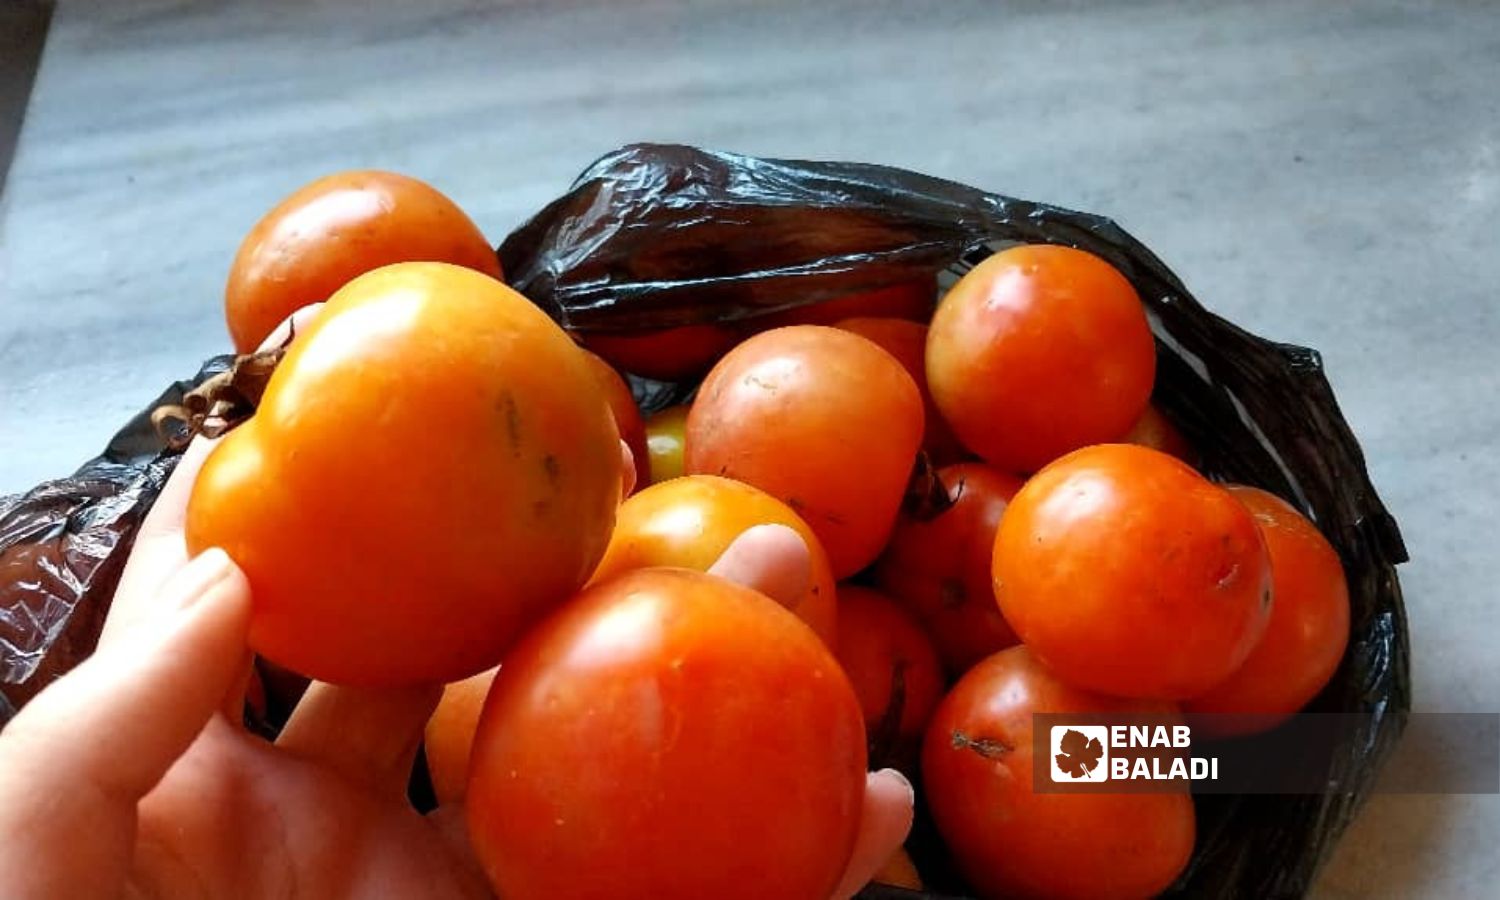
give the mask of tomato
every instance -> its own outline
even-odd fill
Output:
[[[738,340],[738,334],[730,328],[711,324],[699,324],[676,327],[642,334],[591,334],[584,337],[585,345],[620,369],[645,377],[666,381],[677,381],[697,376],[706,370]]]
[[[190,494],[185,533],[191,553],[220,546],[241,566],[253,590],[250,646],[270,660],[323,681],[369,685],[454,681],[493,666],[522,628],[581,587],[603,553],[613,522],[622,480],[618,432],[599,393],[589,361],[565,333],[524,297],[486,275],[443,263],[406,263],[366,273],[339,290],[292,346],[272,376],[256,415],[227,435],[209,456]]]
[[[864,337],[822,326],[794,326],[761,333],[736,347],[704,379],[687,420],[685,458],[687,472],[722,475],[754,485],[787,503],[806,520],[828,554],[836,579],[851,575],[875,559],[892,528],[923,433],[922,399],[915,383],[897,360]]]
[[[461,801],[465,796],[472,745],[486,697],[498,670],[493,668],[463,680],[446,685],[441,698],[425,729],[424,752],[435,796],[439,803],[453,803]]]
[[[289,314],[311,303],[323,301],[357,275],[393,263],[411,261],[448,262],[501,278],[501,269],[495,252],[474,223],[451,200],[423,181],[383,171],[348,171],[312,181],[282,201],[254,226],[242,243],[232,265],[226,287],[225,302],[229,329],[238,353],[252,352]]]
[[[793,307],[750,320],[758,331],[794,325],[832,325],[845,319],[861,317],[895,318],[924,322],[931,318],[936,298],[936,279],[925,279],[837,297],[817,303]]]
[[[1154,381],[1155,347],[1145,312],[1131,284],[1110,265],[1087,253],[1058,245],[1019,246],[994,255],[970,271],[949,291],[932,319],[925,363],[933,400],[964,445],[1003,471],[1033,472],[1059,456],[1083,446],[1113,440],[1125,433],[1147,405]]]
[[[924,360],[928,328],[924,324],[901,319],[887,318],[854,318],[840,321],[834,327],[860,334],[875,343],[898,360],[912,377],[923,397],[925,430],[922,447],[934,463],[939,465],[965,458],[965,451],[933,403],[927,385]]]
[[[1183,705],[1190,714],[1215,714],[1194,723],[1205,732],[1220,735],[1267,731],[1310,702],[1332,677],[1342,658],[1348,641],[1350,613],[1346,579],[1339,556],[1313,523],[1279,497],[1254,487],[1230,486],[1229,491],[1251,511],[1268,547],[1275,600],[1264,635],[1241,666],[1225,680]]]
[[[905,888],[914,891],[923,890],[923,884],[912,860],[902,847],[897,849],[871,880],[875,883]]]
[[[811,575],[807,592],[791,610],[831,646],[837,637],[836,591],[826,555],[809,525],[785,504],[751,486],[715,476],[697,475],[679,478],[651,486],[628,499],[619,509],[615,530],[591,582],[598,583],[633,569],[667,566],[707,571],[740,534],[758,524],[780,524],[794,529],[807,544],[811,560]]]
[[[639,487],[646,484],[649,476],[649,460],[645,425],[630,388],[624,378],[602,358],[584,349],[584,356],[590,361],[598,386],[609,406],[622,439],[630,449],[635,470],[635,486]]]
[[[1132,445],[1100,445],[1073,452],[1037,474],[1015,495],[1000,522],[994,552],[994,588],[1004,615],[1024,643],[1063,679],[1081,687],[1121,696],[1181,699],[1202,693],[1237,669],[1263,634],[1271,609],[1271,573],[1266,547],[1248,510],[1225,489],[1206,480],[1184,463],[1158,451]]]
[[[1015,634],[1004,618],[995,598],[991,571],[996,531],[1010,498],[1021,488],[1020,480],[979,463],[960,463],[937,470],[952,505],[927,520],[904,511],[874,572],[876,584],[912,611],[931,636],[948,672],[956,677],[985,656],[1018,642]]]
[[[870,589],[848,584],[838,587],[839,608],[837,656],[860,701],[863,710],[872,758],[879,764],[889,759],[900,761],[908,748],[914,748],[932,711],[944,691],[942,668],[931,642],[918,623],[890,598]]]
[[[1192,446],[1177,428],[1160,411],[1154,404],[1149,404],[1119,442],[1135,444],[1152,448],[1176,457],[1192,465],[1197,457]]]
[[[650,416],[645,422],[649,473],[648,483],[656,484],[684,475],[684,435],[689,406],[684,404],[666,408]]]
[[[1033,755],[1033,715],[1039,713],[1086,713],[1136,715],[1172,715],[1172,705],[1116,699],[1069,687],[1040,665],[1024,647],[1015,647],[987,657],[962,678],[941,702],[925,734],[922,765],[926,800],[938,828],[962,873],[982,898],[1142,898],[1155,895],[1171,884],[1188,862],[1194,845],[1195,809],[1188,793],[1055,793],[1034,791],[1033,765],[1050,765]]]
[[[508,654],[485,707],[474,747],[466,808],[473,847],[498,896],[511,900],[651,898],[657,900],[764,898],[828,900],[850,858],[860,818],[865,781],[864,729],[858,701],[830,651],[794,617],[759,593],[712,576],[675,568],[634,571],[591,588],[549,618]]]

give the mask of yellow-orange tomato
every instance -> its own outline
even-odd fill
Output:
[[[932,319],[925,362],[933,400],[963,444],[1002,471],[1033,472],[1072,449],[1120,438],[1146,407],[1153,385],[1156,350],[1145,311],[1131,284],[1109,264],[1091,254],[1058,245],[1019,246],[994,255],[969,272],[949,291]]]
[[[619,437],[588,360],[565,333],[525,298],[486,275],[445,263],[405,263],[366,273],[339,290],[295,342],[272,376],[255,416],[225,437],[208,458],[190,496],[185,533],[190,552],[221,546],[245,571],[253,592],[250,647],[276,663],[324,681],[370,685],[454,681],[494,665],[521,629],[577,590],[593,570],[608,540],[621,489]]]
[[[684,435],[689,406],[684,404],[666,408],[648,417],[645,424],[650,484],[656,484],[684,475]]]
[[[349,171],[315,180],[283,200],[253,227],[242,243],[230,270],[225,297],[227,323],[238,353],[252,352],[288,315],[308,304],[324,301],[355,276],[389,264],[411,261],[448,262],[501,278],[497,255],[476,226],[451,200],[426,183],[407,176],[381,171]]]
[[[622,376],[603,359],[584,349],[583,354],[590,362],[600,389],[611,410],[621,437],[630,450],[635,471],[635,485],[637,489],[646,484],[649,474],[649,464],[645,425],[631,390]]]
[[[498,669],[493,668],[463,680],[446,685],[441,698],[425,729],[424,751],[434,794],[439,803],[453,803],[461,801],[465,794],[472,746],[485,700]]]
[[[875,883],[900,887],[915,891],[922,891],[923,885],[918,872],[910,857],[902,847],[897,849],[871,880]]]
[[[876,584],[912,611],[931,637],[949,673],[956,677],[982,658],[1018,642],[996,602],[991,571],[996,532],[1008,502],[1021,487],[1020,480],[981,463],[960,463],[940,469],[937,474],[952,505],[931,517],[904,511],[875,570]]]
[[[1196,458],[1195,451],[1184,435],[1168,420],[1154,404],[1149,404],[1120,442],[1140,445],[1152,448],[1176,457],[1192,465]]]
[[[765,596],[725,580],[680,568],[633,571],[588,589],[532,631],[506,658],[486,703],[473,751],[466,803],[469,839],[497,895],[508,900],[709,900],[828,900],[854,848],[866,783],[864,733],[858,702],[832,654],[805,626]]]
[[[922,399],[915,383],[899,361],[867,339],[846,331],[820,326],[793,326],[761,333],[739,345],[714,367],[702,384],[687,421],[685,459],[687,472],[721,475],[754,485],[782,500],[806,520],[826,550],[836,578],[848,577],[873,561],[889,536],[924,433]]]
[[[683,326],[640,334],[591,334],[584,337],[584,344],[620,369],[643,377],[667,381],[678,381],[701,374],[737,341],[739,335],[731,328],[710,324]]]
[[[1195,726],[1207,734],[1223,735],[1251,733],[1271,729],[1311,701],[1334,674],[1343,656],[1348,641],[1350,612],[1346,579],[1339,556],[1315,525],[1281,498],[1257,488],[1231,485],[1228,490],[1251,511],[1268,547],[1275,600],[1264,636],[1239,668],[1224,681],[1184,703],[1184,710],[1195,715]]]
[[[860,700],[870,741],[872,758],[880,756],[875,762],[901,761],[909,750],[914,750],[927,721],[943,693],[944,681],[938,655],[920,625],[890,598],[867,588],[846,584],[838,587],[839,609],[837,656]]]
[[[834,327],[860,334],[875,343],[898,360],[913,378],[923,396],[925,424],[923,447],[934,464],[941,465],[964,458],[965,451],[933,403],[928,389],[924,360],[928,329],[924,324],[896,318],[853,318],[840,321]]]
[[[896,318],[921,322],[927,321],[932,314],[936,297],[936,283],[934,278],[892,285],[888,287],[841,296],[817,303],[795,307],[750,320],[757,331],[794,325],[831,325],[849,318]]]
[[[696,475],[673,479],[644,489],[627,500],[619,509],[614,533],[591,582],[596,584],[633,569],[665,566],[707,571],[738,536],[755,525],[778,524],[794,529],[807,544],[811,559],[811,579],[806,593],[791,610],[831,646],[837,637],[837,596],[826,555],[810,526],[785,504],[752,486],[715,476]]]
[[[1181,699],[1199,695],[1239,668],[1263,633],[1272,608],[1271,568],[1265,544],[1249,511],[1225,489],[1208,481],[1178,459],[1145,447],[1123,444],[1088,447],[1060,459],[1032,478],[1014,497],[1000,521],[994,552],[994,588],[1005,618],[1032,652],[1064,680],[1083,688],[1126,697]]]

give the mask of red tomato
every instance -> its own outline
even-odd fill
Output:
[[[738,336],[732,329],[712,324],[684,326],[641,334],[591,334],[584,337],[585,345],[620,369],[645,377],[666,381],[678,381],[699,375],[736,343]]]
[[[339,290],[292,346],[272,376],[257,413],[214,448],[192,490],[185,524],[189,551],[221,546],[243,569],[254,591],[250,647],[276,663],[323,681],[369,685],[453,681],[493,666],[522,628],[575,592],[592,572],[608,541],[621,489],[619,437],[587,359],[566,334],[525,298],[490,277],[445,263],[406,263],[369,272]]]
[[[1271,573],[1266,547],[1249,512],[1229,493],[1167,454],[1134,445],[1099,445],[1071,453],[1034,476],[1011,501],[998,529],[994,553],[994,588],[1005,618],[1032,652],[1065,680],[1081,687],[1121,696],[1181,699],[1202,693],[1237,669],[1263,634],[1271,609]]]
[[[928,329],[925,325],[907,320],[890,318],[854,318],[841,321],[834,326],[855,333],[867,338],[895,357],[913,378],[923,396],[925,429],[923,447],[934,464],[940,465],[965,458],[965,451],[933,403],[927,385],[924,359]]]
[[[1035,793],[1032,765],[1049,765],[1033,755],[1033,715],[1037,713],[1078,713],[1171,715],[1172,705],[1115,699],[1069,687],[1036,662],[1024,647],[1015,647],[986,658],[961,679],[939,705],[925,735],[922,766],[926,800],[938,828],[963,874],[982,898],[1041,898],[1101,900],[1150,897],[1169,886],[1188,862],[1193,848],[1195,820],[1192,799],[1187,793]]]
[[[991,572],[996,532],[1010,498],[1021,488],[1020,480],[979,463],[959,463],[937,471],[953,505],[932,518],[924,520],[904,511],[875,570],[875,583],[913,612],[931,637],[949,673],[956,677],[985,656],[1018,642],[1015,634],[1004,618],[995,597]]]
[[[838,587],[839,609],[837,655],[862,705],[873,756],[900,760],[908,746],[915,748],[930,715],[943,693],[944,681],[940,664],[931,642],[918,623],[890,598],[870,589],[845,584]]]
[[[411,261],[447,262],[479,271],[499,280],[502,274],[496,253],[473,222],[451,200],[424,182],[400,174],[378,171],[348,171],[315,180],[286,198],[255,225],[242,243],[231,268],[226,289],[226,316],[237,352],[250,353],[287,317],[305,305],[326,300],[353,277],[388,264]]]
[[[851,854],[860,818],[865,781],[864,729],[858,701],[832,654],[805,626],[765,596],[721,579],[685,570],[639,570],[591,588],[537,628],[507,656],[484,710],[474,748],[466,807],[472,844],[497,894],[507,900],[568,900],[785,898],[791,900],[828,900]]]
[[[1253,733],[1274,727],[1310,702],[1332,677],[1342,659],[1348,641],[1350,612],[1346,579],[1339,556],[1313,523],[1277,496],[1253,487],[1229,486],[1229,491],[1252,512],[1268,547],[1275,600],[1264,635],[1241,666],[1223,682],[1183,704],[1189,714],[1215,714],[1194,723],[1205,732],[1220,735]]]
[[[656,484],[684,475],[684,459],[685,429],[689,405],[676,405],[659,411],[648,417],[645,424],[649,471],[648,483]]]
[[[861,317],[895,318],[921,322],[927,321],[932,315],[936,299],[936,279],[925,279],[847,295],[816,303],[791,308],[754,319],[751,323],[758,331],[795,325],[831,325],[846,319]]]
[[[763,524],[780,524],[794,529],[809,547],[811,570],[808,590],[791,610],[831,646],[838,634],[835,586],[826,555],[809,525],[785,504],[749,485],[716,476],[698,475],[679,478],[651,486],[628,499],[619,509],[615,530],[592,580],[596,584],[631,570],[652,567],[677,567],[706,572],[737,537],[749,528]]]
[[[425,729],[424,752],[436,799],[441,803],[456,803],[465,797],[472,746],[485,700],[497,672],[497,667],[445,686],[442,696]]]
[[[591,364],[599,387],[610,408],[622,439],[630,449],[635,470],[635,485],[637,489],[645,485],[649,477],[649,455],[647,446],[645,425],[630,388],[624,378],[604,360],[585,349],[584,354]]]
[[[933,400],[964,445],[1003,471],[1033,472],[1059,456],[1086,445],[1113,440],[1125,433],[1147,405],[1154,379],[1155,349],[1145,311],[1130,283],[1107,263],[1089,254],[1066,247],[1037,245],[1011,248],[984,260],[951,289],[934,315],[928,337],[926,364]]]
[[[1140,445],[1152,448],[1176,457],[1191,465],[1196,461],[1196,454],[1192,446],[1176,427],[1154,405],[1148,405],[1120,442]]]
[[[818,326],[794,326],[761,333],[739,345],[714,367],[702,384],[687,421],[685,459],[687,472],[721,475],[751,484],[782,500],[807,521],[828,554],[836,579],[851,575],[875,559],[890,532],[913,467],[923,431],[922,398],[914,382],[896,359],[868,340],[845,331]]]

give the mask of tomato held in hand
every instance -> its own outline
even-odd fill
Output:
[[[619,438],[588,361],[567,335],[525,298],[486,275],[441,263],[406,263],[369,272],[342,288],[297,338],[272,376],[257,413],[214,448],[194,486],[187,511],[186,538],[191,553],[221,546],[244,570],[252,589],[251,647],[269,659],[318,680],[367,685],[453,681],[493,666],[521,629],[579,588],[603,554],[619,500],[621,481]]]
[[[1155,346],[1144,309],[1131,284],[1106,262],[1090,254],[1058,245],[1019,246],[994,255],[970,271],[949,291],[931,321],[926,358],[928,381],[936,404],[963,444],[1002,471],[1034,472],[1053,459],[1083,446],[1120,438],[1145,408],[1155,379]]]
[[[501,278],[498,256],[472,221],[451,200],[423,181],[383,171],[349,171],[315,180],[283,200],[253,227],[242,243],[231,268],[226,289],[226,317],[237,352],[250,353],[290,314],[308,304],[324,301],[355,276],[389,264],[410,261],[448,262]]]
[[[592,587],[539,626],[507,656],[485,708],[474,748],[466,806],[471,841],[496,893],[507,900],[616,900],[620,898],[828,900],[849,860],[859,823],[865,782],[864,729],[857,699],[831,653],[808,629],[764,595],[711,576],[679,569],[640,570]]]
[[[832,298],[821,302],[794,307],[751,320],[757,331],[794,325],[832,325],[846,319],[861,317],[895,318],[925,323],[932,315],[936,298],[936,279],[924,279]]]
[[[1099,445],[1074,452],[1037,473],[1013,498],[998,528],[994,553],[994,587],[1005,618],[1028,647],[1061,678],[1080,687],[1122,696],[1182,699],[1202,693],[1237,669],[1263,634],[1271,609],[1271,574],[1266,548],[1252,516],[1235,497],[1171,456],[1135,445]]]
[[[1246,734],[1270,729],[1306,705],[1328,683],[1342,659],[1348,641],[1350,612],[1346,579],[1339,556],[1313,523],[1279,497],[1254,487],[1230,486],[1229,491],[1251,511],[1268,547],[1275,599],[1264,635],[1242,665],[1223,682],[1183,704],[1189,714],[1212,714],[1197,719],[1194,727],[1215,735]]]
[[[890,532],[913,467],[923,432],[922,398],[914,382],[896,359],[865,338],[840,330],[818,326],[794,326],[761,333],[739,345],[717,364],[702,384],[687,421],[685,457],[687,472],[720,475],[752,484],[783,501],[805,519],[827,551],[836,579],[850,576],[875,559]]]
[[[689,405],[676,405],[659,411],[648,417],[645,424],[649,471],[648,484],[656,484],[684,475],[684,459],[685,427]]]
[[[870,589],[848,584],[838,587],[839,609],[837,656],[859,699],[863,710],[873,758],[878,765],[888,761],[899,763],[909,750],[914,751],[928,719],[943,692],[944,683],[941,666],[931,642],[918,623],[890,598]]]
[[[630,388],[623,377],[603,359],[584,349],[584,354],[591,364],[598,386],[609,406],[622,439],[630,450],[635,471],[635,487],[638,489],[646,484],[649,476],[649,464],[645,425]]]
[[[912,377],[923,397],[925,429],[922,447],[934,464],[941,465],[965,458],[965,451],[932,402],[927,383],[924,361],[928,328],[924,324],[896,318],[853,318],[840,321],[834,327],[853,332],[867,338],[895,357]]]
[[[939,705],[926,732],[922,764],[926,800],[938,828],[962,872],[981,897],[1100,900],[1152,897],[1173,882],[1190,858],[1194,842],[1194,807],[1188,793],[1035,793],[1033,767],[1051,764],[1033,755],[1033,715],[1039,713],[1082,713],[1169,716],[1175,712],[1171,704],[1123,700],[1085,692],[1062,683],[1020,646],[986,658],[961,679]]]
[[[837,637],[836,593],[826,554],[809,526],[785,504],[751,486],[720,477],[700,475],[674,479],[638,492],[620,507],[613,535],[591,581],[596,584],[631,570],[652,567],[677,567],[706,572],[738,536],[755,525],[778,524],[794,529],[808,546],[811,564],[809,587],[792,611],[831,646]]]
[[[700,323],[641,334],[589,334],[583,338],[585,345],[618,368],[643,377],[666,381],[677,381],[697,376],[706,370],[738,340],[737,332],[726,327]]]
[[[463,799],[466,789],[472,746],[485,700],[498,670],[494,668],[445,686],[441,699],[426,726],[424,734],[424,753],[435,796],[439,803],[456,803]]]
[[[904,510],[875,571],[876,584],[913,612],[931,637],[949,673],[956,678],[983,657],[1017,643],[1016,635],[1004,618],[995,597],[991,571],[996,532],[1010,498],[1021,488],[1020,480],[981,463],[961,463],[938,470],[938,476],[952,505],[928,519]]]

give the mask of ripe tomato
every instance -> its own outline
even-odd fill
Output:
[[[891,530],[920,445],[923,428],[922,399],[916,385],[897,360],[864,337],[822,326],[794,326],[761,333],[739,345],[713,368],[701,386],[687,421],[685,459],[687,472],[722,475],[754,485],[787,503],[806,520],[827,552],[836,578],[850,576],[875,559]]]
[[[1183,704],[1189,714],[1235,714],[1210,716],[1195,723],[1206,732],[1219,735],[1251,733],[1271,729],[1311,701],[1331,678],[1342,659],[1348,641],[1350,611],[1346,579],[1339,556],[1313,523],[1279,497],[1254,487],[1230,486],[1229,491],[1251,511],[1268,547],[1275,600],[1264,635],[1241,666],[1223,682]]]
[[[1193,465],[1197,454],[1186,438],[1160,411],[1153,403],[1148,405],[1120,442],[1140,445],[1164,452]]]
[[[648,482],[653,485],[684,475],[684,435],[689,406],[684,404],[665,408],[647,418],[645,425],[649,472]]]
[[[840,321],[834,327],[853,332],[867,338],[895,357],[913,378],[923,396],[925,431],[922,447],[934,463],[940,465],[965,458],[965,451],[933,403],[928,389],[924,361],[928,327],[920,323],[894,318],[854,318]]]
[[[926,364],[933,400],[964,445],[1003,471],[1032,472],[1061,455],[1082,446],[1115,439],[1124,434],[1146,406],[1153,385],[1156,351],[1145,312],[1131,284],[1102,259],[1068,247],[1034,245],[1011,248],[984,260],[951,289],[934,315],[928,337]]]
[[[936,283],[934,278],[892,285],[888,287],[841,296],[820,302],[779,311],[751,320],[758,331],[795,325],[831,325],[846,319],[860,317],[894,318],[924,322],[931,317],[936,299]]]
[[[590,361],[598,386],[612,413],[621,438],[630,449],[635,470],[635,485],[637,489],[646,484],[649,476],[649,460],[645,425],[630,388],[622,376],[604,360],[585,349],[582,354]]]
[[[1171,704],[1116,699],[1079,690],[1061,682],[1022,647],[1013,647],[985,659],[964,676],[941,702],[925,734],[922,767],[928,807],[960,870],[982,897],[1050,898],[1098,900],[1151,897],[1169,886],[1188,862],[1194,843],[1194,808],[1188,793],[1035,793],[1032,766],[1050,763],[1033,755],[1033,715],[1037,713],[1079,713],[1171,715]]]
[[[592,334],[584,337],[585,345],[620,369],[645,377],[665,381],[677,381],[697,376],[707,369],[739,339],[735,330],[712,324],[684,326],[640,334]]]
[[[985,656],[1016,643],[1016,635],[1004,618],[995,597],[991,571],[997,529],[1010,498],[1021,488],[1020,480],[981,463],[960,463],[940,469],[937,473],[953,505],[926,521],[904,511],[875,570],[876,584],[913,612],[932,638],[948,672],[956,677]]]
[[[506,658],[484,710],[475,744],[466,804],[471,841],[496,893],[507,900],[652,898],[658,900],[765,898],[828,900],[851,854],[860,818],[865,779],[864,731],[858,701],[830,651],[794,617],[759,593],[712,576],[675,568],[634,571],[588,589],[527,636]]]
[[[227,323],[237,352],[252,352],[282,320],[301,307],[325,300],[355,276],[389,264],[408,261],[446,262],[474,269],[498,279],[502,274],[496,253],[473,222],[451,200],[423,181],[383,171],[347,171],[312,181],[282,201],[254,226],[241,245],[231,268],[225,294]]]
[[[587,359],[562,330],[522,296],[486,275],[442,263],[406,263],[366,273],[339,290],[292,346],[272,376],[257,413],[217,445],[192,488],[185,532],[190,552],[221,546],[247,574],[254,593],[250,646],[269,659],[314,679],[366,685],[453,681],[494,665],[522,628],[577,590],[595,566],[608,540],[621,488],[619,437]]]
[[[740,534],[758,524],[780,524],[794,529],[807,544],[812,563],[808,590],[792,611],[831,646],[837,637],[836,591],[826,555],[809,525],[785,504],[752,486],[714,476],[696,475],[679,478],[651,486],[628,499],[619,509],[614,533],[591,581],[596,584],[633,569],[667,566],[707,571]]]
[[[461,802],[465,795],[472,746],[485,699],[499,668],[492,668],[466,679],[446,685],[439,703],[425,728],[424,749],[429,774],[436,799],[441,803]]]
[[[1226,490],[1206,480],[1178,459],[1135,445],[1100,445],[1076,451],[1039,472],[1014,496],[1000,523],[994,551],[994,588],[1005,618],[1028,647],[1063,679],[1081,687],[1121,696],[1178,699],[1199,695],[1237,669],[1263,634],[1271,607],[1271,573],[1266,547],[1249,512]]]
[[[920,625],[890,598],[866,588],[845,584],[838,587],[839,609],[837,656],[862,705],[872,758],[879,764],[889,759],[900,761],[908,749],[914,749],[934,708],[943,693],[944,680],[937,654]]]

